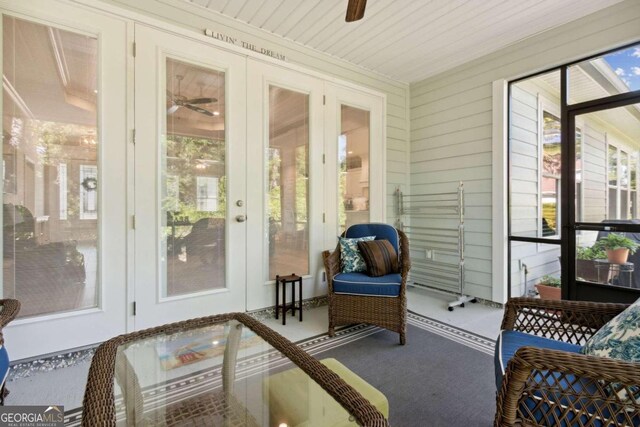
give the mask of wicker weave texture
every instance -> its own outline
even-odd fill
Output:
[[[4,345],[4,339],[2,331],[11,321],[15,319],[18,314],[20,310],[21,305],[19,301],[15,299],[0,299],[0,306],[3,308],[0,312],[0,345]]]
[[[333,277],[341,271],[339,244],[333,252],[323,251],[323,257],[328,285],[329,317],[329,335],[334,335],[336,326],[358,323],[365,323],[375,325],[399,333],[401,345],[406,343],[406,312],[407,308],[406,293],[406,283],[411,265],[409,251],[409,242],[405,233],[397,229],[400,240],[400,271],[402,280],[399,297],[388,297],[366,296],[336,294],[333,290]]]
[[[559,425],[576,426],[629,426],[640,425],[640,402],[625,397],[637,395],[640,388],[640,363],[631,363],[618,360],[553,350],[529,347],[524,347],[518,350],[508,365],[497,398],[496,426],[536,425],[551,426]],[[567,342],[582,344],[607,321],[625,309],[627,305],[570,301],[549,301],[527,298],[514,298],[507,303],[503,320],[503,329],[516,330]]]
[[[83,413],[82,426],[116,426],[116,414],[114,400],[114,381],[116,366],[116,355],[118,346],[158,335],[178,333],[186,330],[204,327],[232,320],[236,320],[249,328],[292,361],[313,379],[364,426],[378,427],[388,426],[387,421],[379,411],[335,373],[282,336],[244,313],[230,313],[179,322],[116,337],[102,344],[97,350],[91,365],[83,402]],[[221,403],[217,397],[203,400],[196,400],[196,409],[190,406],[172,406],[171,420],[195,419],[199,416],[194,411],[213,411]],[[179,412],[185,412],[184,417]]]

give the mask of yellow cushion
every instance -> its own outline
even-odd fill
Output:
[[[264,380],[264,391],[269,400],[270,425],[279,426],[284,423],[289,427],[334,426],[353,426],[357,424],[350,419],[349,413],[329,395],[314,381],[299,368],[294,368],[289,370],[272,375]],[[389,411],[388,401],[383,394],[335,359],[329,358],[320,361],[355,389],[387,418]]]

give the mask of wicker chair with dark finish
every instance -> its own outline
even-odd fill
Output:
[[[1,382],[0,393],[0,405],[4,405],[4,399],[8,392],[5,386],[9,370],[10,364],[9,356],[6,348],[4,344],[4,337],[2,331],[18,314],[20,310],[20,301],[13,299],[0,299],[0,305],[2,308],[0,312],[0,378]]]
[[[397,282],[398,290],[397,295],[390,296],[386,295],[366,294],[356,291],[352,294],[345,292],[336,291],[335,284],[336,278],[340,279],[341,269],[340,244],[333,252],[323,251],[323,258],[327,276],[329,309],[329,335],[334,336],[336,326],[358,323],[372,324],[399,333],[402,346],[406,343],[406,282],[411,265],[409,251],[409,242],[406,234],[387,224],[373,224],[359,224],[349,227],[344,234],[347,238],[354,238],[368,236],[376,236],[376,240],[388,238],[399,254],[399,274],[383,276]],[[354,275],[362,275],[358,280],[365,283],[369,280],[364,273],[348,273]]]
[[[578,301],[556,301],[527,298],[513,298],[508,301],[503,318],[501,335],[496,347],[496,380],[498,387],[495,426],[538,425],[547,426],[640,426],[640,363],[630,362],[581,354],[580,349],[592,335],[628,306],[623,304],[601,303]]]

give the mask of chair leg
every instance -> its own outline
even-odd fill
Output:
[[[333,324],[330,324],[329,327],[328,331],[328,335],[331,337],[334,337],[335,335],[335,330]]]
[[[9,391],[6,387],[6,380],[5,382],[0,389],[0,406],[4,406],[4,403],[5,397],[9,395]]]
[[[406,343],[406,332],[402,331],[404,332],[400,332],[400,343],[401,345],[405,345]]]

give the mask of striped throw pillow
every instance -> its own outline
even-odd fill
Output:
[[[358,242],[358,247],[367,266],[367,273],[369,276],[376,277],[382,276],[393,273],[397,273],[399,265],[398,260],[398,256],[393,246],[387,239],[383,240],[378,240]]]

